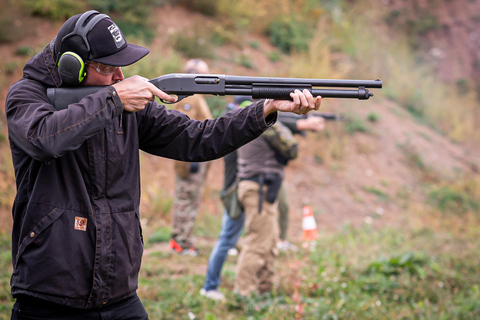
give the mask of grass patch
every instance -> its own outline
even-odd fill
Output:
[[[379,114],[374,112],[370,112],[367,116],[367,120],[374,123],[378,122],[380,119],[381,118]]]
[[[365,319],[474,319],[480,317],[478,302],[480,298],[480,276],[477,269],[480,259],[479,219],[470,221],[463,231],[448,230],[450,222],[445,220],[445,227],[425,226],[408,229],[389,228],[375,229],[369,226],[358,228],[347,225],[336,232],[322,233],[315,249],[310,251],[302,247],[297,253],[279,256],[276,262],[278,284],[271,294],[246,298],[237,297],[233,292],[233,278],[229,267],[220,288],[227,298],[227,303],[217,303],[200,296],[198,292],[203,285],[208,253],[195,257],[185,257],[171,253],[151,254],[145,256],[140,273],[139,295],[151,319],[186,319],[194,317],[198,319]],[[8,295],[8,282],[10,270],[0,273],[0,281],[7,295],[0,298],[0,310],[6,311],[0,319],[8,319],[8,311],[12,303]],[[9,235],[2,235],[1,249],[9,252]],[[0,261],[2,267],[9,264],[8,255],[1,254]],[[207,216],[199,216],[201,221]]]
[[[362,119],[357,115],[353,114],[349,114],[344,122],[345,126],[345,130],[351,135],[355,134],[357,132],[367,133],[370,131],[369,130],[366,124],[363,119]]]
[[[452,183],[444,183],[437,185],[433,185],[430,190],[428,196],[430,204],[437,208],[437,209],[443,213],[455,215],[464,214],[468,212],[479,212],[480,208],[480,179],[478,175],[471,177],[461,178]]]
[[[165,226],[163,226],[153,232],[149,237],[147,241],[148,244],[167,242],[170,240],[172,231],[171,227]]]
[[[415,149],[409,142],[402,144],[397,144],[397,147],[401,149],[405,156],[407,163],[423,180],[427,182],[432,183],[438,182],[440,178],[438,173],[433,170],[430,166],[426,165],[421,154],[417,151]]]
[[[384,201],[390,200],[389,199],[389,195],[384,192],[374,187],[364,187],[364,190],[369,193],[373,194],[377,196],[379,200]]]

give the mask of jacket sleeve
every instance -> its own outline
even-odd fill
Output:
[[[67,152],[78,149],[85,140],[91,137],[98,131],[104,128],[123,111],[123,106],[114,88],[110,86],[100,90],[94,94],[87,96],[78,103],[70,105],[67,109],[57,111],[50,103],[46,95],[46,88],[38,82],[26,79],[22,79],[13,85],[9,90],[6,101],[6,109],[9,137],[17,146],[36,160],[47,161],[60,157]]]
[[[142,111],[137,113],[140,149],[152,154],[178,160],[195,162],[212,160],[222,157],[259,136],[271,125],[276,121],[276,112],[264,119],[263,110],[263,99],[246,108],[233,110],[218,118],[201,121],[191,119],[183,113],[173,110],[168,110],[163,106],[153,102]]]

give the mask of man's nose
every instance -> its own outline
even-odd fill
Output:
[[[124,77],[123,72],[120,66],[115,72],[113,75],[113,79],[111,80],[118,81],[124,80]]]

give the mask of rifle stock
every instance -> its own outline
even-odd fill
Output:
[[[196,94],[224,95],[243,95],[250,96],[254,99],[270,98],[275,99],[291,100],[290,93],[297,89],[301,90],[306,89],[310,91],[314,97],[319,96],[326,98],[348,98],[366,100],[374,95],[366,88],[382,88],[382,80],[341,80],[319,79],[291,78],[260,77],[235,76],[216,74],[190,74],[174,73],[161,76],[150,80],[150,82],[161,90],[169,94],[178,96],[177,102],[188,96]],[[93,86],[87,87],[63,88],[47,88],[47,96],[57,110],[65,109],[70,104],[79,102],[85,96],[96,92],[103,87]],[[326,89],[328,88],[344,88],[342,89]],[[355,89],[344,89],[346,88],[357,88]]]

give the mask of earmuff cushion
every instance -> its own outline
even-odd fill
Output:
[[[61,77],[64,82],[69,85],[76,85],[80,83],[84,78],[86,74],[85,70],[85,66],[83,61],[81,57],[77,54],[73,52],[68,51],[61,56],[59,60],[58,69]]]

